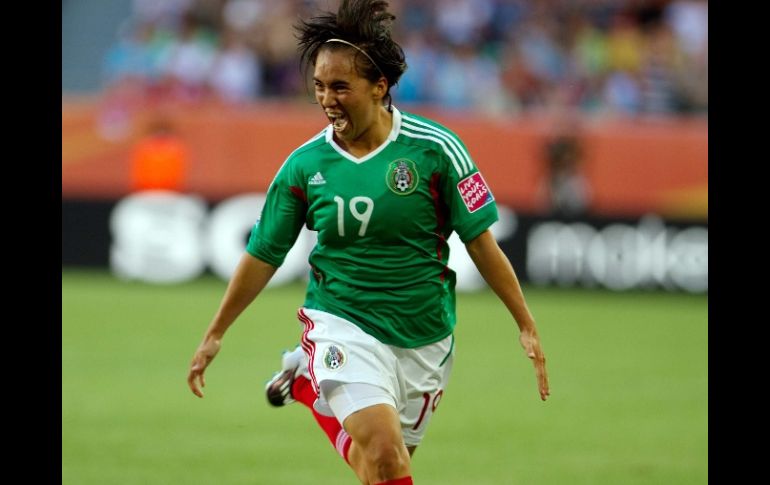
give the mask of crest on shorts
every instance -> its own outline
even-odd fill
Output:
[[[325,367],[330,370],[337,370],[341,368],[346,362],[346,356],[342,349],[336,345],[331,345],[325,350],[323,358],[323,362]]]
[[[419,181],[419,176],[414,162],[407,159],[397,159],[389,164],[386,175],[386,183],[391,191],[399,195],[409,195],[416,189]]]

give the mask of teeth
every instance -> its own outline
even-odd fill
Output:
[[[347,119],[343,117],[339,118],[334,119],[332,124],[335,131],[340,132],[344,130],[346,128],[347,124]]]
[[[344,114],[338,113],[326,112],[327,117],[330,119],[335,130],[336,131],[342,131],[346,127],[347,123],[347,119]]]

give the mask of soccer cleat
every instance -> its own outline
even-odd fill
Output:
[[[301,374],[307,374],[307,358],[301,347],[297,346],[293,351],[285,351],[282,357],[282,370],[276,373],[266,384],[266,394],[268,402],[273,406],[280,407],[295,402],[291,392],[295,377]]]
[[[266,384],[266,393],[268,402],[273,406],[278,407],[291,403],[295,401],[291,393],[291,388],[294,381],[295,369],[291,369],[276,373],[274,377]]]

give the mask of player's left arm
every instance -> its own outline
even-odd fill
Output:
[[[534,318],[528,308],[516,274],[510,262],[497,243],[491,232],[487,229],[478,236],[466,243],[466,249],[482,276],[508,309],[518,325],[520,332],[519,340],[527,355],[533,362],[535,369],[541,399],[546,400],[550,393],[544,355],[542,349]]]

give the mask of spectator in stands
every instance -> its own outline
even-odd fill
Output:
[[[590,204],[590,187],[588,181],[583,172],[582,161],[583,154],[581,135],[574,115],[565,114],[554,123],[553,133],[547,138],[543,148],[543,159],[545,163],[545,177],[540,189],[541,196],[544,200],[547,212],[553,216],[567,218],[573,218],[585,215],[588,211]]]
[[[213,64],[216,51],[216,36],[202,27],[194,16],[188,13],[184,18],[178,37],[169,46],[162,68],[167,91],[174,99],[189,102],[198,101],[206,95],[207,81]]]
[[[618,113],[628,116],[656,113],[668,114],[708,112],[708,1],[702,0],[585,0],[549,2],[520,0],[402,0],[392,4],[398,20],[394,36],[403,40],[413,62],[398,93],[405,103],[431,103],[457,110],[478,110],[504,113],[510,116],[546,109],[559,97],[586,113]],[[108,55],[105,87],[121,93],[116,98],[130,99],[141,92],[114,82],[119,72],[134,69],[149,59],[150,73],[144,79],[154,97],[204,102],[211,95],[240,102],[267,97],[307,97],[295,62],[294,37],[281,26],[316,6],[320,0],[297,0],[273,2],[266,0],[175,0],[164,2],[134,0],[136,24],[155,26],[151,38],[127,40]],[[127,117],[119,102],[103,116],[115,133]],[[657,23],[669,27],[677,52],[672,58],[662,34],[652,34],[648,27]],[[153,74],[160,60],[172,88],[166,93],[158,89]],[[484,100],[462,99],[468,85],[494,94]],[[231,49],[228,31],[236,31],[242,43],[236,52]],[[249,75],[251,62],[256,62],[254,78]],[[251,61],[247,60],[245,49],[251,50]],[[206,86],[215,87],[215,93],[206,92]]]
[[[163,115],[157,115],[148,122],[147,132],[136,144],[131,152],[130,165],[130,191],[157,190],[167,190],[177,192],[183,191],[189,162],[189,155],[186,143],[179,135],[170,119]]]
[[[436,84],[435,78],[440,65],[440,56],[435,41],[422,31],[411,31],[406,34],[406,38],[403,46],[406,56],[410,60],[409,67],[402,77],[400,81],[392,90],[401,103],[406,104],[434,102],[434,94],[429,87]]]
[[[473,44],[462,44],[446,48],[440,57],[437,65],[432,88],[437,103],[444,108],[457,110],[472,109],[488,113],[498,113],[506,108],[509,104],[500,81],[499,65],[485,56],[476,56]]]
[[[149,24],[140,24],[130,20],[121,24],[116,42],[109,47],[103,61],[102,76],[105,87],[103,102],[99,115],[98,126],[101,134],[105,139],[116,140],[128,136],[134,114],[144,108],[145,103],[146,87],[152,77],[153,61],[148,47],[153,35],[153,26]]]
[[[664,20],[671,29],[682,52],[682,57],[677,76],[681,89],[681,96],[678,111],[687,113],[707,111],[708,105],[708,2],[704,0],[674,0],[665,7],[663,14]]]
[[[212,89],[213,95],[219,100],[229,104],[243,104],[253,100],[262,93],[262,67],[261,62],[254,51],[248,48],[238,34],[230,29],[223,33],[221,44],[212,63],[208,81]]]
[[[680,59],[680,52],[670,29],[664,23],[657,23],[648,27],[645,31],[645,48],[643,52],[640,74],[640,88],[641,111],[646,114],[657,115],[669,115],[674,114],[682,103],[680,94],[681,90],[678,75]]]

